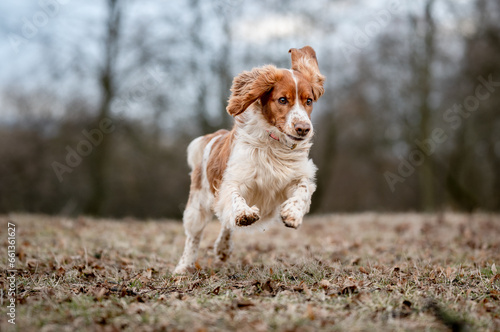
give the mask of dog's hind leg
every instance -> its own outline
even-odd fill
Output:
[[[225,261],[229,258],[232,251],[232,240],[231,242],[232,229],[223,225],[222,226],[219,236],[215,243],[215,254],[221,261]]]
[[[186,235],[187,236],[183,254],[177,266],[174,271],[174,274],[180,274],[188,272],[193,272],[195,269],[195,262],[197,258],[198,251],[203,231],[207,223],[210,219],[212,215],[210,211],[206,209],[201,191],[197,190],[198,191],[191,192],[189,200],[183,216],[183,223]]]

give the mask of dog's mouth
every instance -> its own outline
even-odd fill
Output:
[[[294,150],[297,146],[299,142],[305,141],[310,138],[310,136],[304,137],[297,137],[293,135],[288,134],[280,130],[281,134],[285,136],[281,136],[281,140],[279,135],[278,136],[270,130],[266,130],[271,138],[277,141],[281,142],[292,150]]]
[[[295,141],[302,141],[306,139],[303,137],[298,137],[287,134],[286,135],[287,137]]]
[[[281,126],[276,125],[275,127],[281,135],[277,136],[274,134],[272,130],[268,130],[269,133],[270,131],[270,137],[278,141],[280,141],[280,136],[281,136],[281,140],[283,144],[293,147],[292,149],[293,149],[299,144],[303,142],[308,142],[311,138],[313,133],[309,133],[309,135],[302,137],[287,133]]]

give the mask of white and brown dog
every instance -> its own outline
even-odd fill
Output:
[[[222,130],[197,138],[191,142],[188,148],[188,163],[192,170],[189,200],[183,217],[184,226],[187,237],[183,254],[173,273],[182,273],[193,270],[203,229],[214,213],[222,223],[222,228],[215,245],[215,253],[220,260],[225,261],[231,253],[231,234],[234,227],[248,226],[268,220],[279,219],[288,227],[296,228],[301,225],[303,217],[309,210],[312,194],[315,190],[315,177],[316,167],[308,156],[312,143],[313,129],[310,119],[313,105],[324,93],[323,85],[325,78],[319,71],[315,51],[307,45],[301,49],[291,49],[292,69],[280,69],[270,65],[239,74],[233,81],[227,111],[236,119],[232,131]]]

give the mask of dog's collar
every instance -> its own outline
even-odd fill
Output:
[[[278,141],[292,150],[294,150],[297,146],[297,144],[288,145],[285,141],[280,140],[278,136],[275,135],[272,131],[266,130],[268,133],[270,138],[274,139],[274,140]]]

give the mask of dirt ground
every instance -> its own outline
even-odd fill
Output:
[[[216,220],[208,225],[201,246],[196,274],[175,277],[172,273],[182,251],[185,238],[181,222],[169,220],[100,220],[83,217],[74,219],[32,215],[12,215],[0,217],[1,275],[0,331],[322,331],[500,331],[500,214],[365,214],[310,216],[297,231],[276,223],[263,232],[237,231],[234,237],[234,251],[228,262],[222,264],[216,260],[212,251],[220,226]],[[15,252],[14,273],[8,259],[9,238],[8,223],[15,226]],[[16,283],[15,295],[8,292],[13,279]],[[14,298],[15,309],[7,307]]]

